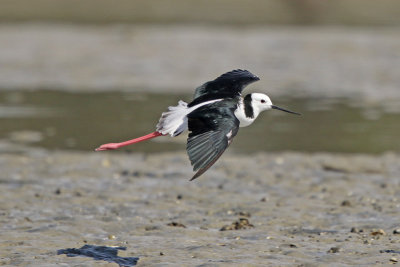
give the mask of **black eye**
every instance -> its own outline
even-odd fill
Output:
[[[265,103],[266,102],[263,98],[261,101],[261,103]]]

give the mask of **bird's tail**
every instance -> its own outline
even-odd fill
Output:
[[[161,117],[156,127],[156,131],[164,135],[170,134],[172,137],[176,136],[180,134],[187,129],[187,115],[189,111],[188,107],[186,102],[180,100],[177,106],[172,106],[168,107],[168,111],[164,112]]]

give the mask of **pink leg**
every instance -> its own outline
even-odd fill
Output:
[[[154,132],[147,135],[130,140],[124,142],[116,143],[112,143],[104,144],[94,150],[97,151],[112,150],[117,149],[124,146],[130,145],[136,143],[154,138],[160,136],[164,135],[158,132]]]

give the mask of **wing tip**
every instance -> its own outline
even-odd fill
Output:
[[[207,166],[202,168],[201,167],[196,169],[194,167],[194,171],[197,171],[189,181],[193,181],[194,180],[203,174],[203,173],[210,167],[206,168]],[[193,163],[192,164],[193,166]]]
[[[194,180],[206,172],[213,164],[212,162],[212,164],[205,167],[196,172],[193,176],[189,181],[193,181]],[[215,161],[214,162],[215,164]]]
[[[217,79],[222,78],[231,78],[232,74],[234,76],[246,76],[251,79],[251,80],[256,81],[260,80],[260,78],[249,71],[245,69],[241,69],[239,68],[225,73],[219,76]]]

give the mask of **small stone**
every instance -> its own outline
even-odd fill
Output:
[[[176,198],[179,200],[180,200],[184,197],[180,194],[178,194]]]
[[[59,195],[61,194],[61,189],[59,188],[57,188],[55,192],[54,193],[54,194]]]
[[[399,260],[395,257],[391,257],[393,258],[390,258],[390,262],[397,263],[398,261]]]
[[[230,225],[226,225],[221,228],[220,231],[235,230],[245,229],[252,228],[255,226],[251,224],[247,218],[239,218],[239,220],[234,222]]]
[[[345,200],[341,202],[341,206],[345,207],[349,207],[352,206],[350,201],[349,200]]]
[[[331,253],[337,253],[343,250],[339,247],[332,247],[326,252]]]
[[[111,234],[109,236],[108,234],[108,239],[111,240],[117,239],[116,238],[116,236]]]
[[[400,234],[400,228],[393,230],[393,234]]]
[[[170,222],[172,223],[168,223],[167,226],[178,227],[186,228],[186,226],[184,224],[176,222]]]
[[[165,254],[162,252],[159,253],[160,256],[164,256]]]
[[[262,202],[266,202],[267,201],[266,197],[264,197],[259,200]]]
[[[355,227],[352,227],[350,231],[352,233],[361,233],[365,231],[363,229],[359,229]]]
[[[373,230],[370,234],[374,236],[385,235],[386,235],[385,231],[382,229],[376,229],[378,230]]]

